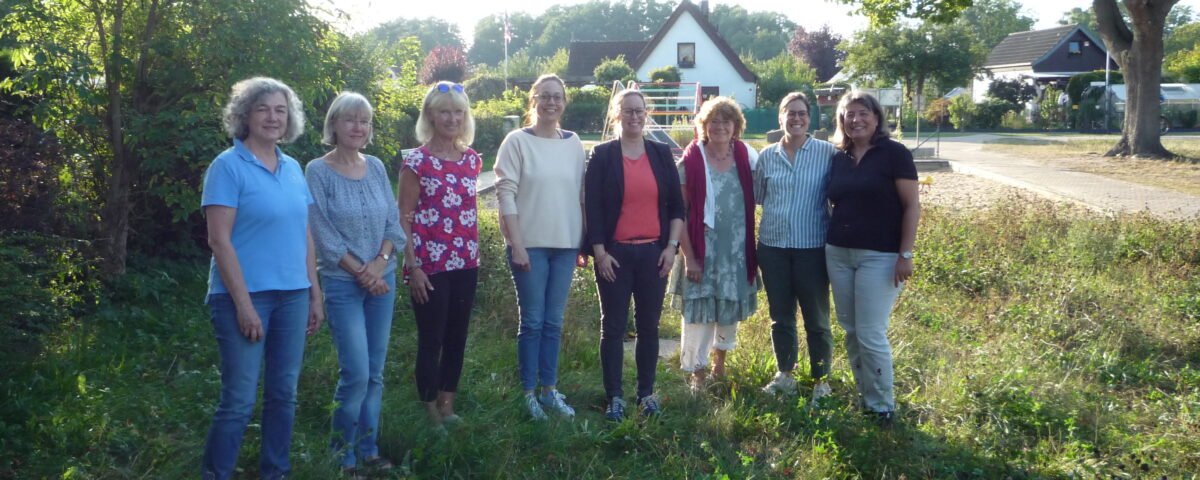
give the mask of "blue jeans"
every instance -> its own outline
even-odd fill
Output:
[[[557,384],[557,369],[564,312],[575,265],[578,250],[573,248],[527,248],[531,269],[527,272],[512,266],[511,247],[507,251],[517,293],[520,313],[520,324],[518,332],[518,363],[523,390],[534,390],[538,385],[553,386]]]
[[[325,297],[324,301],[329,325],[338,354],[340,366],[340,378],[334,396],[335,406],[332,422],[335,433],[331,446],[334,451],[342,454],[341,463],[343,467],[355,466],[357,459],[378,456],[377,440],[383,385],[383,369],[386,357],[395,301],[395,273],[383,276],[390,288],[388,293],[375,296],[358,286],[354,280],[326,277],[322,277]]]
[[[246,426],[250,420],[256,401],[260,369],[265,372],[263,384],[262,439],[260,458],[260,471],[263,478],[281,478],[290,471],[288,458],[295,410],[297,384],[302,361],[309,308],[309,289],[257,291],[249,295],[262,324],[263,340],[250,343],[239,331],[234,303],[229,294],[211,294],[208,301],[220,355],[221,395],[207,438],[202,463],[202,477],[208,479],[229,479],[233,473]]]
[[[838,321],[846,332],[845,339],[847,354],[865,409],[876,412],[890,412],[895,410],[894,394],[893,361],[887,330],[893,305],[901,289],[893,280],[898,253],[839,247],[827,244],[826,249],[827,267]]]

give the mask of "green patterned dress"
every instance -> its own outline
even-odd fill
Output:
[[[707,169],[712,178],[716,209],[715,216],[715,228],[704,228],[705,249],[704,268],[701,281],[697,283],[689,282],[684,275],[683,256],[679,256],[673,268],[672,283],[669,291],[676,296],[672,300],[673,307],[682,310],[685,323],[709,323],[716,322],[720,325],[728,325],[745,320],[757,309],[757,298],[755,285],[747,280],[745,242],[754,240],[746,238],[746,223],[743,194],[736,167],[723,172]],[[684,169],[681,165],[678,171],[682,182],[686,184]],[[697,209],[703,206],[688,206]]]

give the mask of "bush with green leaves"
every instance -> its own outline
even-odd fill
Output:
[[[650,76],[650,81],[656,83],[676,83],[681,82],[681,74],[677,66],[673,65],[669,65],[651,71]]]
[[[635,71],[629,65],[623,55],[619,55],[615,58],[608,58],[603,61],[594,69],[593,74],[597,85],[606,86],[610,86],[615,81],[619,80],[625,82],[636,81]]]
[[[975,105],[972,126],[976,128],[993,129],[1000,126],[1005,114],[1012,111],[1018,111],[1018,107],[1009,102],[1002,100],[989,98]]]
[[[508,133],[504,123],[504,116],[516,116],[521,117],[525,114],[528,103],[527,93],[515,86],[494,99],[478,101],[472,106],[472,114],[475,120],[475,138],[472,148],[486,157],[497,151],[501,142]]]
[[[594,88],[583,89],[579,88],[569,88],[567,92],[569,102],[563,114],[561,122],[562,128],[581,133],[600,133],[603,128],[607,113],[608,105],[611,95],[611,89],[604,86],[599,86]]]
[[[504,93],[505,87],[505,83],[504,79],[501,75],[487,74],[475,76],[463,83],[465,91],[471,101],[476,102],[498,98]]]
[[[975,115],[976,107],[970,95],[965,94],[956,96],[950,101],[947,110],[950,120],[958,130],[963,130],[971,127]]]

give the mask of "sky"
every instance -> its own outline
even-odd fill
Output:
[[[351,32],[361,32],[398,17],[411,18],[436,17],[456,22],[467,46],[471,44],[475,25],[482,17],[503,12],[506,8],[511,12],[521,11],[537,16],[551,6],[584,3],[588,0],[523,0],[515,1],[475,0],[453,0],[448,3],[429,0],[314,0],[313,3],[327,8],[331,6],[346,13],[345,29]],[[817,29],[827,23],[838,33],[846,36],[867,26],[865,17],[847,15],[849,7],[830,0],[740,0],[736,1],[710,0],[710,7],[719,4],[739,5],[749,11],[774,11],[786,14],[791,20],[808,30]],[[1024,13],[1036,20],[1035,29],[1054,27],[1065,12],[1075,7],[1088,8],[1092,2],[1088,0],[1018,0],[1024,7]],[[1178,5],[1190,7],[1200,13],[1200,0],[1181,0]],[[791,8],[779,8],[785,5]]]

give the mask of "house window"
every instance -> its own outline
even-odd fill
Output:
[[[695,43],[677,43],[677,63],[679,68],[693,68],[695,65]]]
[[[1069,42],[1068,55],[1082,54],[1081,46],[1080,42],[1074,41]]]

